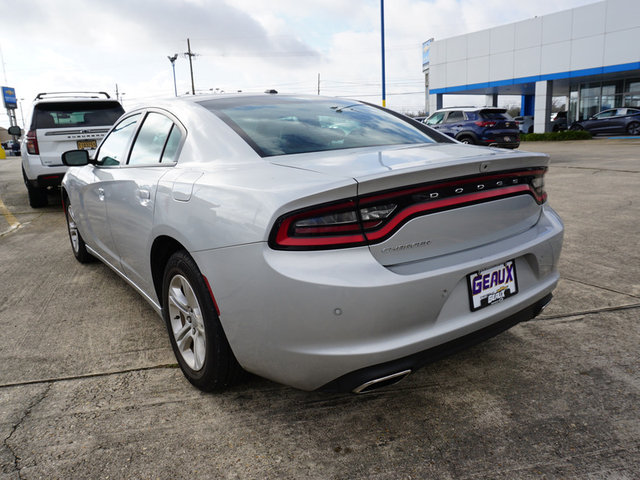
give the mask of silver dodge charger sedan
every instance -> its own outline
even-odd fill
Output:
[[[536,316],[549,301],[559,278],[557,267],[563,236],[563,223],[548,204],[543,182],[549,161],[547,155],[464,145],[400,114],[359,101],[315,96],[288,96],[271,93],[185,97],[152,103],[123,114],[91,157],[83,150],[65,152],[63,162],[70,167],[61,187],[73,254],[82,263],[97,258],[115,271],[143,296],[165,320],[175,355],[188,381],[204,391],[221,390],[236,381],[244,370],[304,390],[365,392],[395,382],[424,365]]]

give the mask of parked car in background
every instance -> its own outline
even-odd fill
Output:
[[[567,129],[567,111],[560,111],[555,113],[551,117],[551,128],[553,132],[562,131]]]
[[[61,185],[72,251],[80,263],[98,257],[136,288],[164,319],[179,366],[190,382],[202,390],[220,390],[232,383],[243,369],[282,383],[307,390],[363,392],[393,383],[425,364],[537,315],[548,301],[559,278],[557,269],[564,225],[548,204],[543,181],[550,160],[545,154],[503,151],[459,144],[451,138],[395,112],[354,100],[327,97],[241,94],[185,97],[149,103],[122,116],[93,154],[83,149],[64,153],[63,160],[70,168]]]
[[[518,126],[520,132],[525,134],[529,133],[533,133],[534,123],[534,117],[528,115],[524,116],[519,116],[513,117]]]
[[[61,156],[63,152],[76,148],[94,150],[116,120],[123,114],[124,110],[119,102],[110,98],[106,92],[56,92],[54,93],[41,93],[36,96],[28,123],[29,129],[22,139],[22,170],[24,182],[27,189],[30,206],[34,208],[46,206],[48,202],[48,189],[58,187],[67,169],[62,163]]]
[[[575,122],[571,125],[571,130],[586,130],[594,135],[601,134],[617,134],[640,135],[640,109],[636,108],[616,108],[603,111],[586,120]]]
[[[463,143],[510,148],[517,148],[520,143],[520,132],[517,124],[504,108],[490,107],[452,107],[438,110],[428,117],[425,124]]]
[[[9,155],[19,156],[20,154],[20,144],[18,141],[14,140],[9,140],[7,141],[2,143],[2,147],[4,148],[6,154]]]

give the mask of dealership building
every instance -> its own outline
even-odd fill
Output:
[[[440,40],[429,40],[423,44],[423,68],[427,91],[427,110],[431,112],[442,107],[444,95],[486,95],[486,105],[498,106],[499,95],[521,95],[521,115],[534,115],[534,131],[540,133],[550,130],[552,97],[566,97],[569,123],[589,117],[602,110],[618,107],[640,107],[640,0],[606,0],[580,7],[489,29]]]

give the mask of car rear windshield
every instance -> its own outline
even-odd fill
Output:
[[[335,99],[314,99],[295,97],[260,96],[207,100],[199,103],[215,114],[230,126],[260,155],[264,157],[279,155],[314,152],[349,148],[390,145],[435,143],[434,137],[428,135],[426,128],[412,123],[384,110],[364,103]]]
[[[511,120],[511,117],[507,114],[505,110],[482,110],[480,113],[483,118],[489,120]]]
[[[92,127],[99,126],[111,126],[124,112],[122,106],[117,102],[94,102],[88,101],[86,102],[60,102],[42,103],[35,106],[31,129],[42,128]]]

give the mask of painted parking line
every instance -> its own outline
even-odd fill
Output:
[[[8,209],[0,198],[0,214],[2,215],[9,225],[9,231],[16,229],[22,224],[18,221],[15,217]],[[5,233],[9,233],[7,232],[0,232],[0,234]]]

